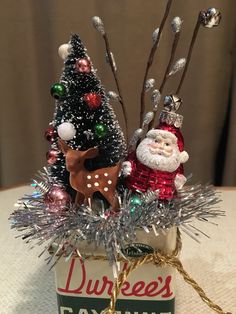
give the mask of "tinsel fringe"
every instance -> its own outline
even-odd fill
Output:
[[[158,201],[155,196],[155,192],[150,192],[143,194],[139,194],[141,205],[133,206],[131,193],[125,189],[120,197],[120,211],[115,215],[106,210],[94,211],[88,206],[83,205],[78,207],[72,204],[65,210],[54,212],[50,212],[44,202],[45,195],[53,184],[50,180],[49,174],[45,168],[45,172],[40,172],[41,181],[39,183],[34,179],[35,192],[30,195],[26,195],[18,201],[17,208],[12,214],[10,218],[12,227],[21,232],[20,237],[30,243],[41,245],[47,243],[46,247],[44,251],[53,246],[53,255],[58,255],[57,260],[63,255],[68,259],[75,253],[81,255],[79,248],[82,240],[95,245],[95,249],[100,246],[104,247],[107,257],[111,264],[117,263],[118,254],[123,255],[122,251],[126,245],[134,243],[136,238],[136,230],[141,228],[148,233],[151,228],[157,236],[160,230],[164,232],[175,226],[179,227],[190,236],[198,241],[198,235],[203,232],[191,225],[193,220],[197,220],[206,222],[213,218],[224,215],[224,211],[217,209],[216,206],[220,200],[213,186],[209,185],[200,185],[186,186],[178,192],[178,197],[168,202]]]

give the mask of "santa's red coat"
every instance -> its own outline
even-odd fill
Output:
[[[131,162],[132,171],[130,175],[126,177],[125,184],[129,190],[135,191],[139,190],[137,191],[145,192],[148,190],[159,190],[159,194],[158,199],[165,200],[171,200],[175,196],[176,192],[174,181],[177,174],[183,173],[182,167],[179,167],[176,171],[172,172],[154,170],[142,164],[137,158],[135,153],[131,153],[128,157],[127,160]]]

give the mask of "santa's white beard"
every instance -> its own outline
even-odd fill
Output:
[[[157,170],[171,172],[176,171],[180,164],[180,153],[178,149],[179,148],[174,148],[171,156],[164,156],[157,154],[150,153],[150,147],[147,146],[150,142],[146,139],[144,139],[138,146],[136,150],[136,154],[137,158],[141,163],[154,170]]]

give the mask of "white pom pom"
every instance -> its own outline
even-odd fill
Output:
[[[59,126],[57,130],[59,137],[63,140],[70,140],[75,136],[76,132],[76,130],[73,124],[69,122],[65,122],[60,125]]]
[[[186,151],[182,151],[180,154],[180,162],[183,163],[187,162],[189,158],[189,156],[187,152]]]
[[[59,46],[58,51],[59,56],[64,60],[67,58],[71,51],[72,46],[69,44],[61,44],[63,45]]]

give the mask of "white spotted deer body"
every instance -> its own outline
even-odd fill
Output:
[[[86,159],[94,158],[98,156],[99,152],[98,148],[91,148],[86,151],[74,150],[67,145],[64,141],[60,140],[58,142],[60,149],[64,153],[66,161],[66,168],[70,173],[70,184],[77,192],[76,200],[75,202],[80,205],[84,203],[88,204],[88,199],[91,199],[94,193],[98,191],[103,195],[105,199],[109,202],[111,206],[113,211],[117,211],[119,206],[118,200],[116,192],[116,187],[119,173],[120,169],[120,163],[116,164],[115,166],[104,168],[99,169],[92,171],[85,170],[84,163]]]

